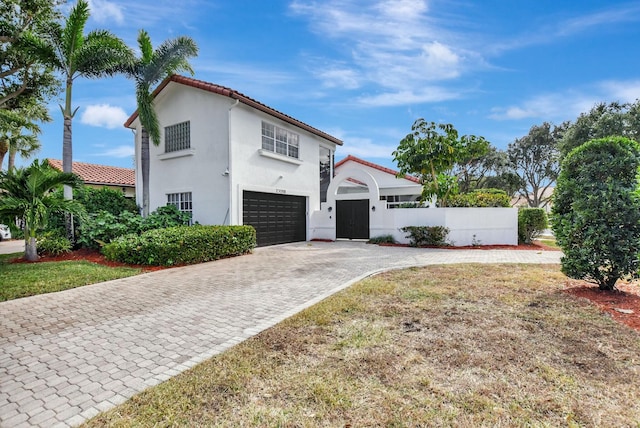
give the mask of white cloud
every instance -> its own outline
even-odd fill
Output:
[[[120,158],[133,157],[135,154],[134,146],[130,145],[121,145],[117,146],[110,148],[110,149],[100,153],[97,153],[97,156],[111,157]]]
[[[430,10],[425,0],[382,0],[367,2],[352,0],[329,0],[322,2],[307,0],[294,0],[290,7],[293,12],[308,19],[311,27],[318,35],[336,43],[336,49],[342,51],[345,56],[341,67],[317,68],[316,77],[322,81],[324,86],[354,89],[370,85],[388,89],[389,93],[403,94],[412,93],[415,88],[424,88],[426,84],[456,78],[471,68],[485,67],[486,63],[480,54],[464,47],[464,37],[448,30],[449,25]],[[425,96],[425,91],[420,91],[420,95],[411,97],[414,101],[420,98],[428,102],[433,98],[440,101],[441,97]],[[398,97],[390,105],[403,104]],[[388,100],[381,103],[389,105]],[[314,59],[319,64],[323,61]],[[390,95],[384,94],[383,99]]]
[[[515,120],[533,118],[550,121],[556,121],[573,120],[582,113],[587,112],[599,102],[634,102],[640,98],[640,80],[617,81],[610,80],[593,84],[588,87],[577,89],[568,89],[562,92],[543,94],[531,98],[518,105],[493,108],[489,118],[496,120]]]
[[[318,76],[323,82],[324,86],[329,88],[338,87],[346,89],[356,89],[360,86],[358,73],[355,70],[346,68],[328,68],[330,69],[325,69],[318,72]]]
[[[124,15],[122,11],[122,7],[114,2],[106,0],[88,0],[91,13],[91,17],[101,24],[109,24],[114,21],[119,25],[124,24]]]
[[[112,129],[121,128],[128,117],[124,109],[106,104],[101,104],[97,105],[89,105],[84,111],[80,119],[81,123],[92,126],[101,127]]]
[[[389,159],[393,151],[397,149],[397,142],[390,144],[377,144],[366,138],[346,137],[344,146],[338,147],[336,154],[338,156],[345,156],[349,154],[366,159],[377,158],[382,158]]]
[[[447,90],[440,87],[435,86],[424,88],[418,91],[408,90],[393,92],[387,92],[376,95],[360,97],[357,101],[361,105],[374,107],[385,106],[394,106],[415,104],[430,103],[460,98],[461,93]]]

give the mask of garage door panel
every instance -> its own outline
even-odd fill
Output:
[[[258,246],[272,245],[282,243],[302,241],[306,240],[306,198],[300,196],[243,191],[243,223],[251,225],[256,229]]]

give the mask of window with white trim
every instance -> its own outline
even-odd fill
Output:
[[[193,206],[192,201],[192,192],[183,192],[181,193],[177,193],[167,194],[167,205],[172,205],[176,207],[180,211],[186,213],[191,217],[192,217]]]
[[[166,153],[189,149],[190,147],[190,121],[180,123],[165,127],[164,131],[165,141],[165,153]]]
[[[262,122],[262,149],[297,159],[299,158],[299,135],[274,125],[266,122]]]

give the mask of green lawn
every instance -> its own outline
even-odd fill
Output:
[[[39,263],[10,263],[10,260],[22,256],[22,252],[14,254],[0,255],[0,301],[5,301],[23,297],[65,290],[81,286],[134,275],[141,273],[141,269],[137,269],[122,267],[114,268],[84,261],[45,262]]]

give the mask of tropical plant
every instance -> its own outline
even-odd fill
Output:
[[[484,138],[471,135],[459,137],[456,129],[450,124],[437,124],[433,122],[427,122],[422,118],[415,121],[411,128],[412,132],[400,141],[398,148],[392,153],[398,165],[400,177],[409,174],[417,176],[423,186],[422,200],[437,198],[439,206],[447,206],[447,200],[449,196],[458,193],[458,179],[454,173],[454,168],[459,161],[463,166],[473,161],[488,150],[489,144]]]
[[[63,131],[63,150],[62,159],[64,172],[72,173],[72,120],[78,108],[72,110],[72,94],[73,82],[77,77],[98,78],[118,72],[125,63],[130,62],[133,55],[131,51],[124,42],[106,30],[94,30],[85,35],[84,30],[90,15],[89,5],[86,0],[78,0],[66,20],[63,27],[58,26],[51,32],[51,44],[53,48],[53,56],[50,64],[63,75],[65,87],[65,105],[61,108],[64,120]],[[71,187],[65,187],[64,195],[66,199],[72,199],[73,195]]]
[[[37,122],[50,122],[51,118],[46,107],[39,100],[25,96],[14,99],[10,104],[14,101],[19,101],[18,106],[0,118],[0,170],[4,156],[8,152],[8,161],[7,170],[12,169],[15,165],[15,158],[18,154],[23,158],[27,158],[39,150],[41,145],[37,137],[42,131]]]
[[[135,81],[136,91],[137,111],[141,126],[141,156],[140,161],[142,180],[142,191],[143,195],[142,212],[145,217],[149,214],[149,138],[157,147],[160,143],[160,127],[157,115],[153,107],[153,101],[152,88],[164,78],[181,71],[193,72],[187,58],[196,56],[198,52],[197,44],[190,37],[182,36],[164,42],[154,50],[148,33],[144,30],[140,30],[138,37],[138,43],[141,55],[126,68],[125,73]]]
[[[557,243],[563,250],[562,269],[567,276],[596,283],[602,290],[613,290],[618,279],[626,276],[638,277],[638,256],[640,252],[640,144],[624,137],[609,137],[588,142],[572,150],[564,160],[554,195],[551,220]]]
[[[46,160],[41,162],[35,160],[30,166],[0,173],[0,192],[2,196],[0,200],[0,218],[8,222],[15,221],[16,218],[24,221],[25,229],[25,259],[32,261],[38,259],[36,243],[38,234],[42,228],[46,226],[50,213],[63,211],[78,213],[82,213],[82,206],[76,202],[62,199],[56,196],[52,191],[63,185],[67,185],[73,188],[78,186],[82,183],[76,175],[59,171],[51,167]]]

